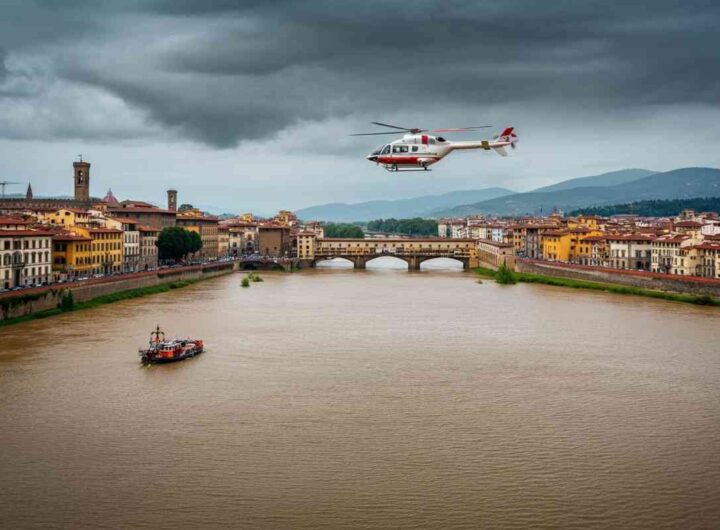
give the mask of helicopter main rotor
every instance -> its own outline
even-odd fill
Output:
[[[480,129],[489,128],[493,126],[491,125],[450,128],[433,129],[409,128],[378,122],[371,122],[372,124],[384,127],[395,129],[404,133],[417,134],[425,132],[435,133],[444,132],[471,132]],[[391,135],[392,134],[396,135],[400,133],[392,131],[394,132],[384,132],[362,133],[351,134],[350,136]]]

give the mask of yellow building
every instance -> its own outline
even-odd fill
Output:
[[[293,225],[297,224],[297,216],[293,212],[286,210],[280,210],[274,218],[274,220],[280,223],[289,225]]]
[[[523,225],[510,225],[505,228],[503,235],[503,242],[513,246],[516,254],[520,254],[525,251],[527,242],[527,226]]]
[[[229,232],[229,228],[226,226],[218,225],[218,255],[221,257],[225,257],[229,255],[229,238],[230,240]]]
[[[588,259],[592,256],[593,247],[590,241],[584,242],[586,238],[603,235],[600,230],[592,230],[585,227],[578,227],[573,229],[549,231],[542,234],[542,244],[543,258],[549,260],[567,262],[579,262]]]
[[[312,231],[302,231],[297,234],[297,243],[296,254],[298,259],[314,259],[317,239],[316,233]]]
[[[85,210],[74,208],[64,208],[53,212],[49,212],[42,215],[42,222],[53,226],[70,227],[80,226],[87,227],[90,223],[90,218],[89,213]]]
[[[600,230],[600,221],[603,219],[599,217],[591,215],[580,215],[576,221],[570,220],[568,222],[568,228],[573,229],[581,227],[587,228],[591,230]]]
[[[53,235],[52,240],[53,249],[52,256],[52,270],[56,278],[61,279],[72,278],[90,275],[93,271],[92,253],[91,249],[92,243],[92,238],[68,233],[59,233]]]
[[[75,227],[73,231],[77,234],[91,239],[91,262],[92,266],[91,271],[94,274],[106,274],[118,273],[122,271],[123,253],[123,234],[122,230],[107,228],[91,228]]]

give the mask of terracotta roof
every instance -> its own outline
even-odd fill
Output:
[[[676,227],[687,228],[699,228],[703,226],[703,224],[699,222],[693,221],[681,221],[674,223],[675,228]]]
[[[659,242],[674,243],[679,243],[688,239],[688,236],[680,235],[666,235],[664,236],[660,236],[653,241]]]
[[[155,207],[147,207],[123,206],[119,207],[113,206],[108,206],[108,211],[114,213],[118,213],[123,212],[124,214],[133,213],[151,213],[172,215],[175,216],[177,212],[169,210],[162,209]]]
[[[123,207],[132,207],[136,205],[139,207],[150,207],[155,208],[155,206],[150,203],[144,201],[130,200],[125,200],[120,203]]]
[[[49,231],[41,230],[0,230],[0,238],[5,237],[35,236],[50,236],[54,234]]]
[[[144,225],[138,225],[138,230],[142,232],[159,232],[162,230],[160,229],[161,228]]]
[[[651,235],[643,234],[620,234],[616,235],[609,235],[605,238],[610,241],[653,241],[657,238]]]
[[[720,251],[720,244],[716,243],[715,244],[707,242],[708,243],[702,243],[689,248],[692,248],[706,250],[716,250]]]
[[[107,218],[123,223],[130,224],[137,224],[139,220],[132,218],[111,216]]]
[[[91,233],[122,233],[122,230],[109,228],[88,228],[84,229],[87,230]]]
[[[27,221],[23,219],[19,218],[8,217],[0,216],[0,224],[5,225],[27,225],[31,223],[30,221]]]

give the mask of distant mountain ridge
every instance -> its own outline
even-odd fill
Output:
[[[543,192],[556,191],[583,187],[610,186],[619,185],[634,181],[648,176],[657,173],[656,171],[635,168],[616,171],[593,176],[574,178],[533,190],[535,192]]]
[[[440,216],[464,216],[474,214],[504,215],[547,214],[555,207],[565,211],[594,206],[600,206],[644,200],[675,199],[720,196],[720,168],[689,167],[660,173],[655,173],[619,184],[604,186],[585,186],[547,191],[535,191],[466,204],[437,212]],[[611,176],[610,181],[615,178],[615,174],[605,174]]]
[[[498,187],[476,190],[460,190],[438,195],[429,195],[397,200],[383,200],[369,201],[351,204],[341,203],[331,203],[300,209],[295,212],[300,219],[340,222],[366,221],[383,218],[404,218],[433,216],[433,212],[449,208],[466,203],[483,201],[513,194],[511,190]]]

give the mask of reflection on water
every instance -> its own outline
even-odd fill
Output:
[[[7,528],[67,527],[78,528],[428,528],[537,527],[554,528],[712,528],[720,518],[720,366],[717,309],[531,285],[477,284],[471,274],[444,272],[313,270],[297,274],[263,273],[266,282],[242,290],[239,275],[227,276],[172,292],[1,329],[0,372],[0,526]],[[135,354],[157,322],[170,332],[205,338],[208,353],[178,364],[141,368]]]

